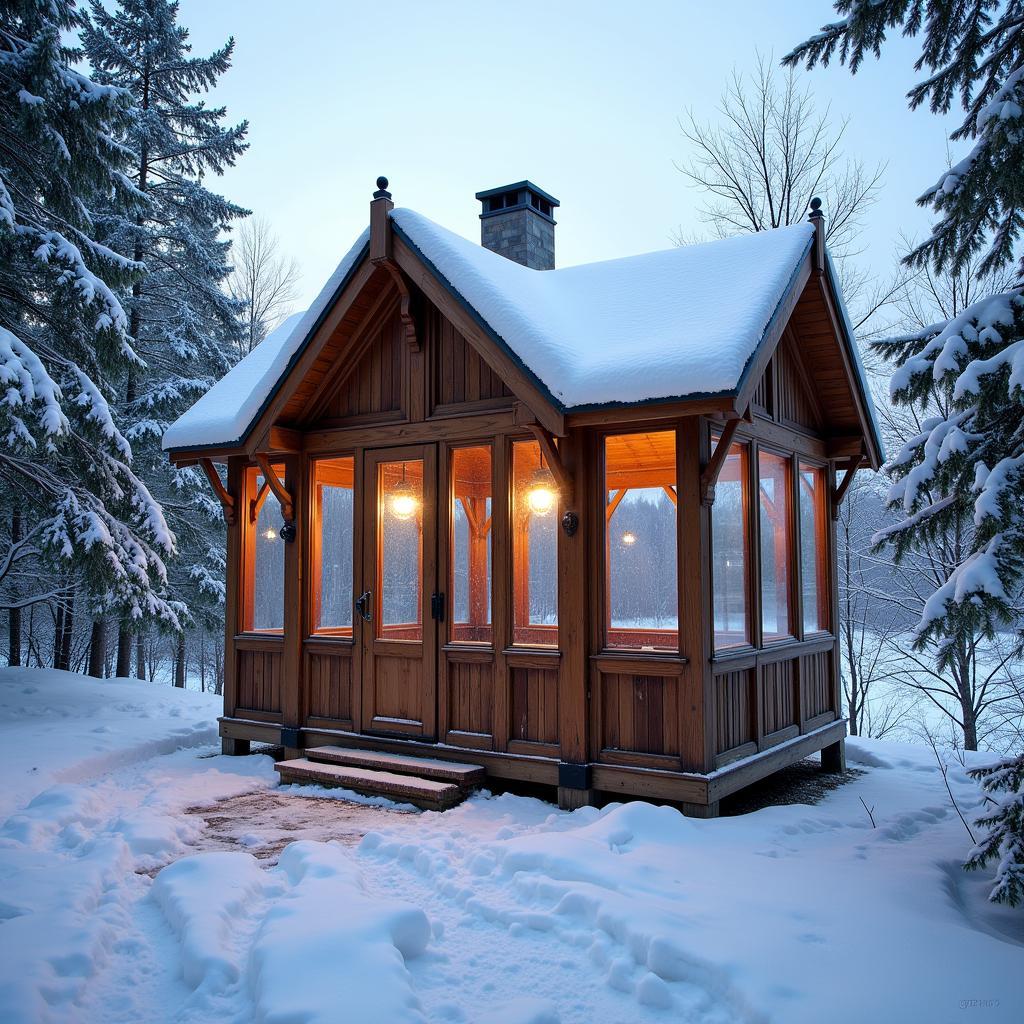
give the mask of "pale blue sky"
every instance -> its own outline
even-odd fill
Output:
[[[302,270],[301,305],[307,305],[364,225],[376,175],[387,174],[397,204],[411,206],[467,237],[479,239],[477,191],[528,177],[562,201],[556,234],[559,266],[667,248],[674,228],[695,229],[700,196],[673,166],[689,153],[676,119],[689,106],[711,117],[731,69],[753,67],[757,50],[777,57],[835,15],[827,0],[776,3],[723,0],[715,4],[645,0],[622,3],[569,0],[509,3],[427,2],[357,3],[320,0],[181,0],[181,21],[190,28],[195,51],[205,52],[235,35],[235,63],[214,95],[234,119],[249,118],[251,149],[215,187],[266,217]],[[887,271],[900,232],[922,235],[931,221],[912,202],[946,164],[947,142],[942,122],[925,110],[909,113],[903,96],[913,81],[914,44],[897,38],[881,63],[870,62],[854,77],[838,65],[805,73],[821,105],[831,103],[834,117],[851,119],[845,146],[870,164],[888,162],[883,199],[870,211],[865,258],[880,272]]]

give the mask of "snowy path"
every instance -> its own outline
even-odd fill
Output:
[[[850,744],[867,773],[814,806],[772,807],[733,819],[695,821],[645,803],[565,814],[534,798],[480,796],[443,815],[414,813],[277,787],[269,757],[214,757],[209,730],[216,704],[208,698],[139,684],[97,683],[62,673],[0,672],[0,735],[9,785],[0,837],[0,1018],[5,1022],[329,1024],[338,1021],[546,1024],[678,1021],[736,1024],[765,1022],[957,1020],[980,999],[986,1023],[1024,1018],[1019,978],[1024,959],[1024,916],[986,903],[986,879],[958,869],[967,842],[928,750],[875,743]],[[976,799],[973,785],[954,767],[950,781],[965,813]],[[878,828],[871,828],[859,797],[875,808]]]

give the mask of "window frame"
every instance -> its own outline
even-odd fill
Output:
[[[834,571],[832,560],[831,499],[831,476],[828,464],[798,452],[794,456],[795,524],[794,553],[797,569],[797,575],[799,640],[816,639],[828,636],[835,636],[835,623],[833,617],[832,587]],[[821,614],[820,618],[826,625],[809,631],[805,629],[805,610],[803,606],[803,565],[802,534],[800,529],[801,471],[804,466],[822,474],[822,498],[820,508],[822,520],[822,542],[817,565],[819,602]]]
[[[711,658],[736,656],[756,649],[760,638],[760,566],[756,532],[759,524],[755,524],[751,497],[759,484],[753,471],[756,457],[756,438],[737,432],[730,441],[730,449],[736,447],[741,449],[745,460],[743,484],[744,488],[742,536],[744,541],[744,600],[745,640],[717,648],[715,640],[715,588],[714,565],[715,544],[713,507],[709,517],[708,532],[709,542],[710,614]],[[723,427],[711,423],[710,435],[710,451],[714,451],[715,446],[723,431]]]
[[[561,651],[561,610],[558,589],[558,577],[556,569],[556,622],[552,630],[553,641],[548,643],[517,641],[516,596],[516,528],[515,445],[523,443],[534,444],[542,451],[536,437],[531,434],[513,434],[505,437],[502,472],[505,480],[497,480],[507,512],[501,519],[496,518],[494,529],[505,530],[504,546],[507,552],[507,573],[504,590],[508,600],[506,648],[507,653],[535,652],[539,654],[557,656]],[[559,490],[553,512],[555,519],[556,566],[562,561],[562,531],[560,523],[565,497]],[[492,543],[492,564],[496,567],[500,534],[495,534]],[[497,628],[498,606],[492,605],[493,626]],[[495,586],[497,583],[497,572],[495,568]]]
[[[317,494],[316,469],[318,463],[348,458],[352,460],[353,484],[353,520],[351,533],[352,585],[349,600],[354,604],[359,574],[357,562],[357,536],[360,526],[361,511],[359,504],[361,497],[359,485],[361,469],[361,461],[353,449],[313,455],[307,459],[305,473],[309,494],[306,536],[308,540],[305,550],[307,561],[309,583],[307,590],[307,627],[305,639],[320,642],[336,643],[352,646],[355,641],[355,620],[349,634],[332,631],[322,631],[317,628],[320,606],[320,591],[322,576],[321,551],[321,529],[318,517],[320,510]]]
[[[598,657],[623,660],[678,661],[684,657],[685,596],[684,592],[685,558],[683,528],[684,516],[680,514],[679,503],[686,489],[680,484],[686,477],[684,454],[685,432],[680,421],[673,419],[616,426],[596,432],[590,460],[594,468],[594,508],[593,556],[590,561],[598,570],[593,591],[592,617],[593,633],[591,647]],[[606,442],[609,437],[624,436],[639,433],[670,433],[674,435],[676,493],[678,499],[675,508],[677,641],[675,646],[648,650],[611,645],[609,641],[610,623],[610,609],[608,580],[610,569],[607,544],[607,489]]]
[[[757,543],[757,578],[756,585],[757,613],[756,619],[758,646],[760,650],[801,641],[802,613],[798,583],[799,565],[798,525],[794,501],[796,494],[795,464],[798,456],[793,450],[757,439],[753,446],[754,456],[751,467],[753,488],[751,516],[756,533]],[[788,546],[787,561],[787,601],[788,631],[771,639],[765,639],[763,625],[762,545],[760,495],[760,461],[762,452],[782,460],[786,467],[787,477],[787,507],[786,526]]]
[[[498,590],[500,580],[498,532],[504,527],[510,527],[510,518],[503,524],[498,515],[499,500],[499,451],[502,439],[499,435],[479,439],[446,443],[441,448],[443,509],[443,533],[438,533],[445,538],[445,546],[442,582],[446,596],[446,611],[442,644],[464,650],[492,651],[497,648],[499,627]],[[490,641],[459,640],[453,637],[455,598],[454,578],[455,556],[454,480],[453,463],[456,451],[474,448],[488,449],[490,460],[491,490],[491,524],[488,533],[488,547],[490,558],[490,588],[488,596],[490,609]],[[510,471],[507,483],[511,503],[512,475]],[[514,585],[509,573],[510,590]],[[511,451],[508,464],[511,468]]]
[[[239,568],[238,621],[240,627],[236,635],[243,638],[284,641],[286,615],[285,597],[287,564],[282,568],[281,581],[282,628],[257,629],[252,626],[255,613],[255,579],[256,533],[259,511],[253,507],[258,494],[256,482],[263,472],[262,468],[255,463],[247,463],[242,467],[243,499],[238,519],[241,527],[241,536]],[[282,485],[287,489],[290,483],[287,462],[283,460],[271,462],[271,467],[277,474]],[[287,548],[284,555],[287,560]]]

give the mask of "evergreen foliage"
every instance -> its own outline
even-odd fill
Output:
[[[211,90],[232,62],[233,39],[209,56],[192,57],[188,30],[177,23],[178,4],[167,0],[120,0],[111,10],[92,0],[91,21],[82,31],[84,49],[98,82],[125,90],[135,102],[130,117],[121,123],[118,140],[135,155],[126,178],[143,198],[133,209],[111,202],[99,224],[109,246],[147,268],[126,299],[130,329],[145,365],[131,368],[124,382],[123,408],[129,424],[126,432],[177,536],[180,555],[168,566],[171,593],[208,627],[219,622],[224,594],[224,541],[221,509],[201,474],[195,468],[170,468],[160,447],[163,430],[227,371],[241,339],[240,306],[222,287],[231,270],[229,231],[233,222],[249,213],[204,186],[205,177],[225,171],[246,149],[247,122],[228,126],[224,107],[208,107],[198,95]]]
[[[975,824],[988,830],[986,836],[975,848],[965,865],[968,870],[982,869],[992,860],[996,861],[995,883],[989,897],[992,902],[1004,902],[1015,907],[1024,900],[1024,755],[1005,759],[994,765],[970,770],[969,774],[980,782],[986,794],[987,811]]]
[[[64,40],[83,24],[72,0],[1,0],[0,7],[0,471],[11,538],[0,556],[0,604],[11,609],[67,595],[70,586],[87,596],[90,614],[113,613],[130,621],[144,617],[177,626],[176,608],[165,599],[165,558],[173,553],[175,541],[159,505],[141,479],[127,431],[113,405],[117,380],[142,365],[118,290],[128,289],[143,271],[140,262],[100,242],[100,206],[136,207],[141,197],[126,171],[132,153],[120,142],[131,117],[131,98],[112,84],[95,82],[74,68],[81,54]]]
[[[953,654],[956,638],[979,633],[988,637],[1011,623],[1021,633],[1020,598],[1024,548],[1024,262],[1020,260],[1010,289],[977,299],[949,320],[875,346],[896,365],[889,388],[893,402],[923,412],[921,431],[906,442],[885,467],[892,481],[888,499],[901,520],[875,537],[878,543],[892,543],[898,559],[943,532],[963,538],[963,557],[948,568],[926,603],[917,630],[919,648],[934,640],[941,664]],[[906,256],[907,264],[955,274],[974,264],[982,276],[1013,266],[1024,211],[1024,2],[988,0],[925,3],[920,0],[837,0],[836,11],[845,16],[790,52],[786,63],[826,64],[835,56],[855,72],[867,54],[879,55],[890,30],[923,40],[916,68],[927,76],[908,93],[912,109],[926,102],[935,113],[945,113],[959,100],[966,116],[951,138],[972,143],[967,156],[941,173],[917,201],[939,215],[932,234]]]

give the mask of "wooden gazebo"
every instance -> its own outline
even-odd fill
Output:
[[[327,762],[361,767],[345,783],[373,791],[380,770],[474,783],[486,776],[551,785],[563,807],[588,803],[595,791],[678,801],[690,814],[715,814],[721,797],[818,750],[827,769],[844,760],[837,635],[835,515],[857,467],[880,465],[881,443],[816,207],[803,225],[645,256],[556,270],[552,266],[555,199],[528,182],[482,193],[485,249],[408,210],[395,210],[383,178],[371,204],[369,231],[359,238],[310,310],[287,321],[168,430],[163,443],[174,464],[201,466],[224,506],[228,527],[224,713],[219,725],[226,753],[243,753],[254,739],[286,747],[289,778],[325,778]]]

